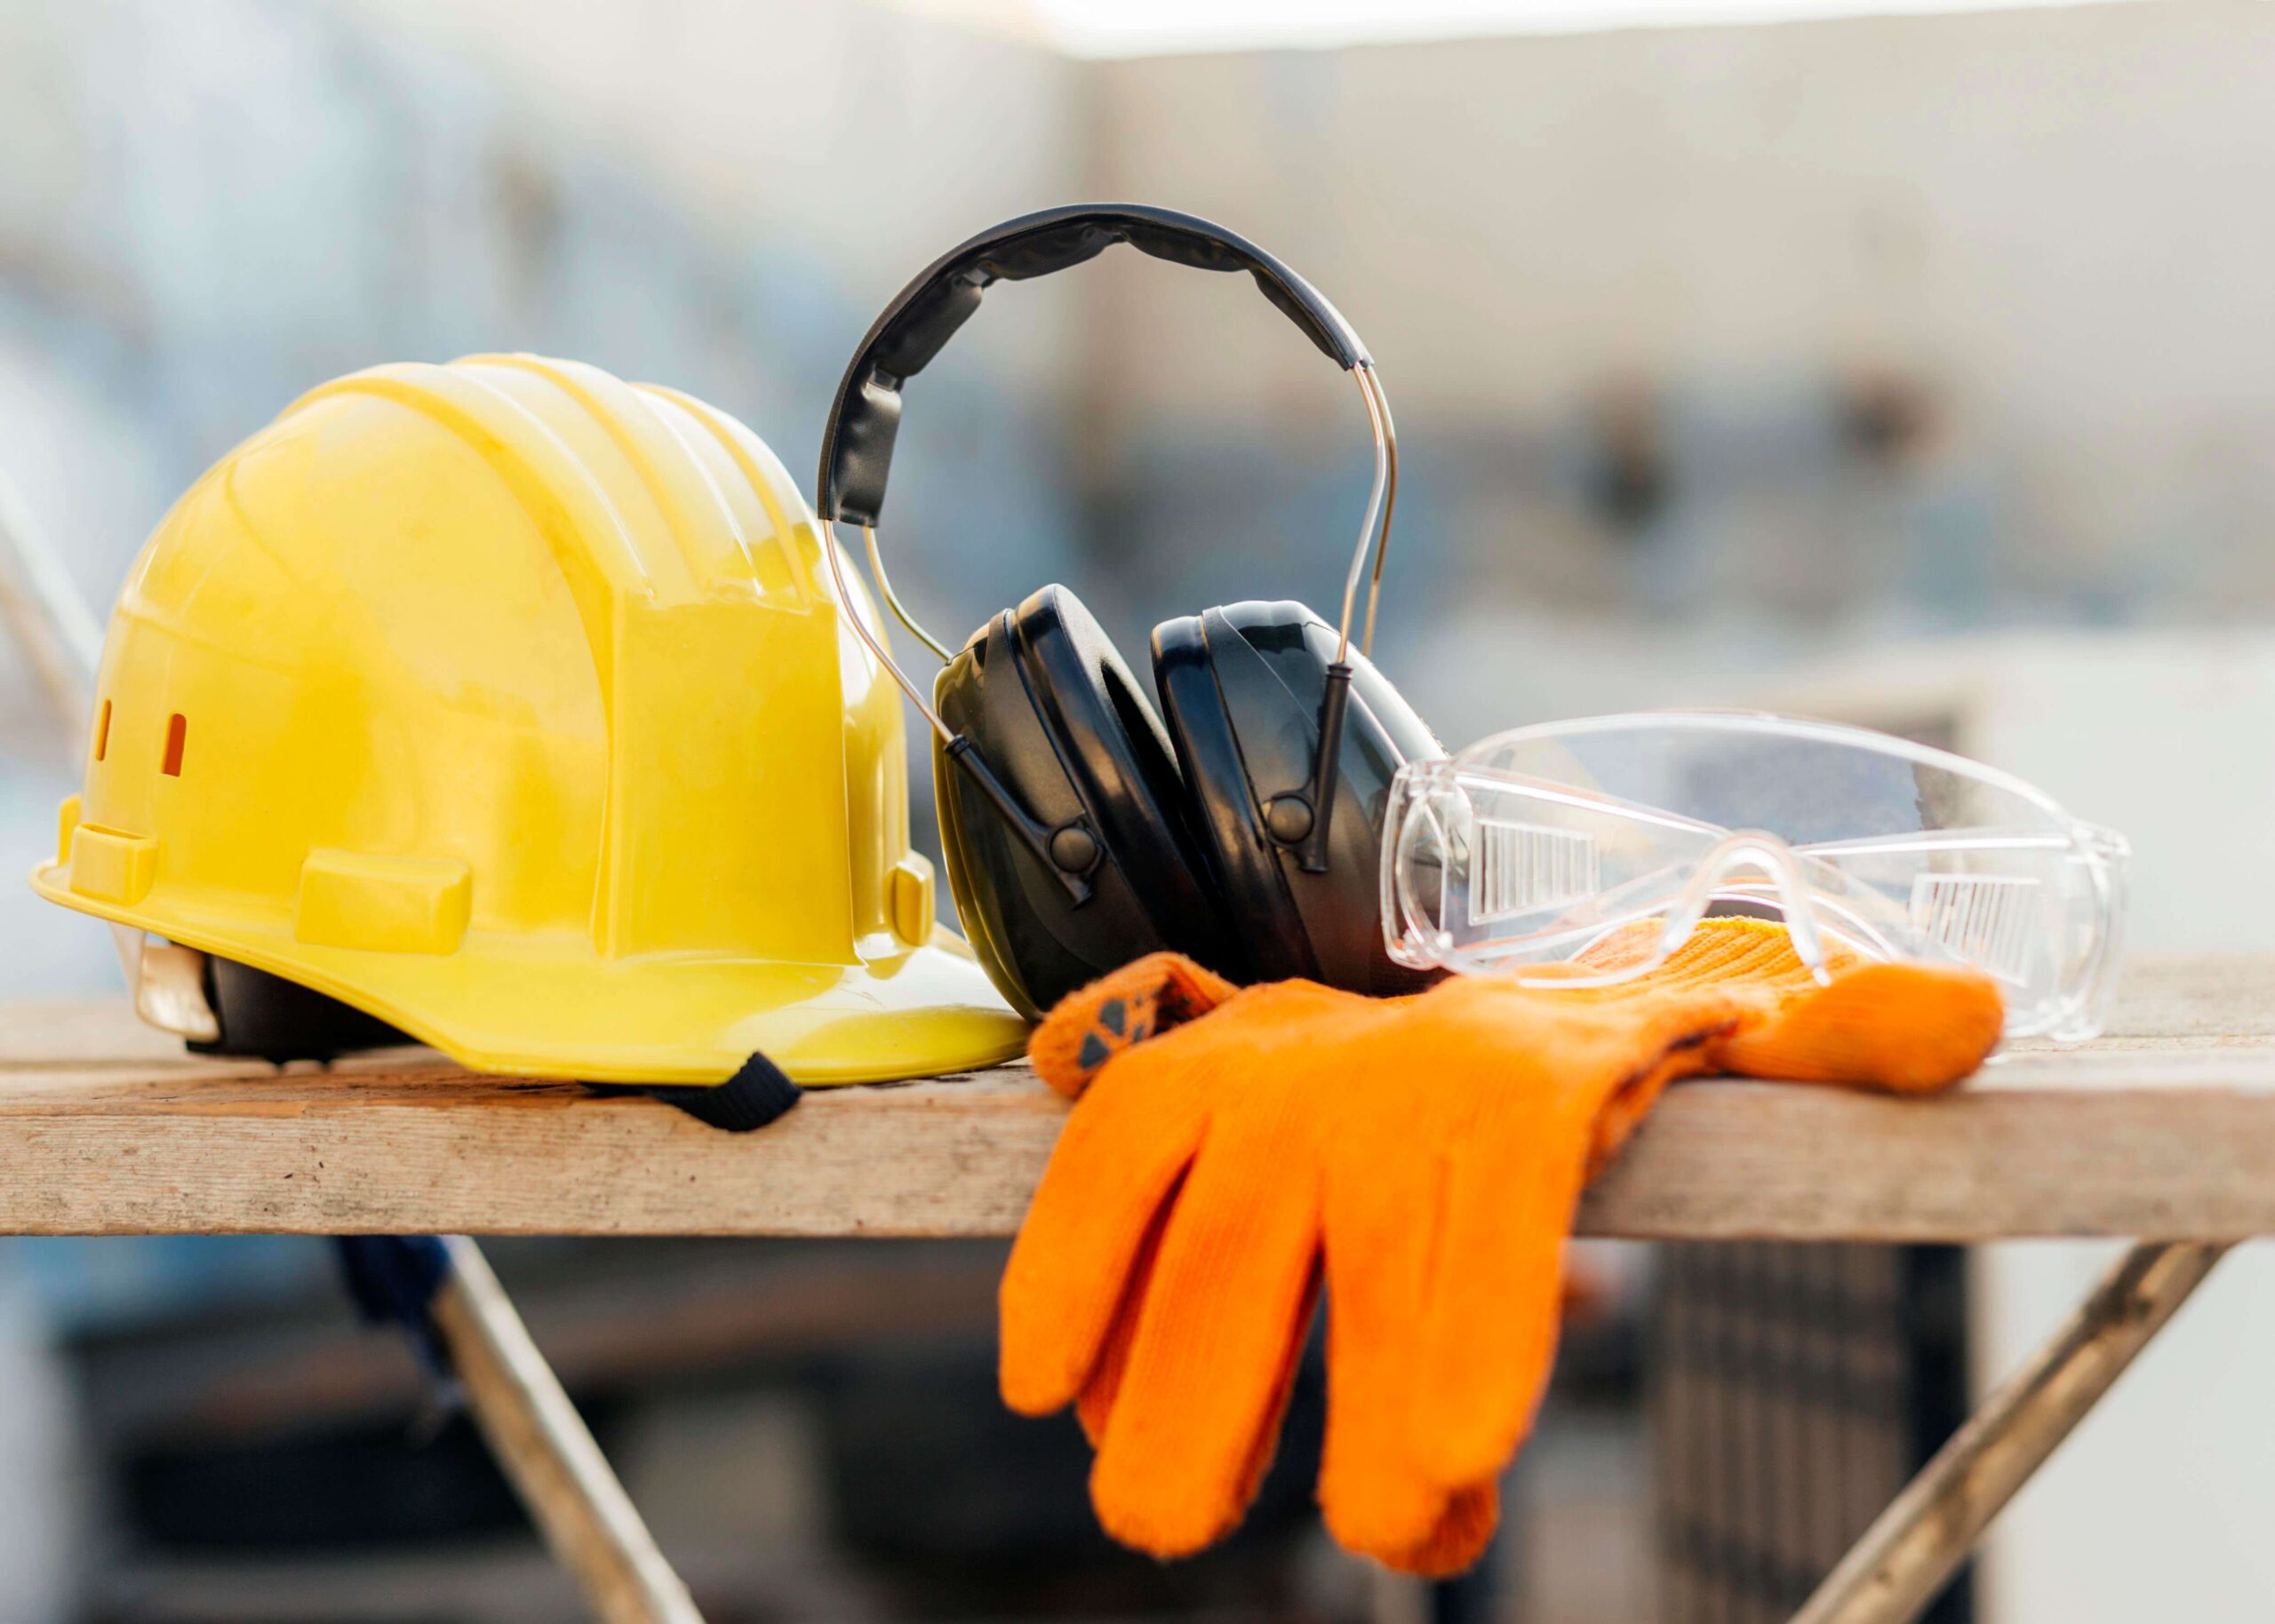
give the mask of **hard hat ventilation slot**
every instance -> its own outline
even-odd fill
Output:
[[[162,769],[164,776],[180,776],[181,773],[186,732],[186,717],[179,712],[170,715],[167,728]]]
[[[106,697],[100,704],[93,747],[93,758],[98,763],[105,760],[113,703]]]

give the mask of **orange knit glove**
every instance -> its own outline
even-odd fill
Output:
[[[1345,1548],[1414,1572],[1457,1572],[1482,1551],[1497,1516],[1495,1485],[1529,1427],[1553,1357],[1564,1245],[1584,1182],[1609,1159],[1669,1079],[1713,1071],[1928,1092],[1971,1072],[1999,1039],[2003,1007],[1988,978],[1953,967],[1839,961],[1830,987],[1811,979],[1775,923],[1709,920],[1664,967],[1612,989],[1524,988],[1507,977],[1455,977],[1418,996],[1378,1001],[1297,981],[1240,990],[1174,954],[1143,959],[1064,1000],[1033,1037],[1031,1056],[1051,1086],[1079,1098],[1015,1246],[1002,1288],[1002,1391],[1012,1408],[1039,1415],[1074,1402],[1097,1449],[1091,1496],[1104,1527],[1122,1541],[1163,1557],[1192,1553],[1236,1525],[1264,1473],[1321,1281],[1329,1301],[1329,1425],[1318,1491],[1329,1528]],[[1589,956],[1602,969],[1648,951],[1647,934],[1616,935]]]

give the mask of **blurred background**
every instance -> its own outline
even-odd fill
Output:
[[[873,314],[938,252],[1002,216],[1089,196],[1156,202],[1222,219],[1304,270],[1366,335],[1397,415],[1407,467],[1376,656],[1450,744],[1545,717],[1666,704],[1773,704],[1896,728],[2016,769],[2135,842],[2135,945],[2151,951],[2273,947],[2275,621],[2275,6],[2247,0],[1978,7],[1816,0],[0,0],[0,521],[47,541],[100,616],[156,519],[205,466],[308,386],[368,363],[506,348],[565,354],[714,401],[806,468],[836,378]],[[1090,1527],[1073,1428],[1010,1419],[992,1397],[994,1247],[622,1243],[499,1245],[498,1264],[714,1620],[1014,1617],[1728,1621],[1782,1619],[1880,1502],[2096,1272],[2099,1248],[1583,1247],[1585,1290],[1542,1430],[1516,1469],[1506,1537],[1477,1578],[1431,1594],[1337,1556],[1307,1504],[1317,1394],[1300,1393],[1284,1459],[1247,1532],[1209,1559],[1167,1570],[1114,1551]],[[535,1621],[576,1614],[466,1423],[431,1412],[408,1354],[352,1324],[318,1242],[8,1242],[0,1255],[0,1620]],[[1237,278],[1199,277],[1121,251],[1062,279],[1002,289],[914,388],[883,541],[917,617],[952,638],[1047,579],[1075,584],[1133,653],[1156,619],[1240,596],[1335,599],[1370,472],[1356,394]],[[2263,1618],[2275,1604],[2271,1271],[2256,1250],[2238,1255],[2015,1507],[1936,1615],[1944,1624]],[[0,640],[0,871],[30,870],[76,778],[83,722],[55,716],[20,649]],[[104,931],[0,884],[0,999],[100,996],[119,989]]]

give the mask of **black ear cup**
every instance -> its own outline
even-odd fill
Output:
[[[1032,1017],[1087,982],[1150,951],[1171,947],[1229,973],[1238,973],[1227,927],[1185,817],[1185,791],[1159,717],[1091,615],[1072,593],[1051,585],[978,630],[938,679],[934,699],[944,722],[973,745],[1007,790],[1048,831],[1051,861],[1088,885],[1090,896],[1076,905],[1063,880],[1010,826],[965,772],[937,748],[935,775],[949,880],[968,938],[1004,996]]]
[[[1442,752],[1434,736],[1389,681],[1353,649],[1348,656],[1353,675],[1337,768],[1327,863],[1322,872],[1305,872],[1297,849],[1317,812],[1305,798],[1317,755],[1322,701],[1338,638],[1335,628],[1301,603],[1245,601],[1164,623],[1153,634],[1153,658],[1164,719],[1185,784],[1187,816],[1207,871],[1238,929],[1241,979],[1264,981],[1304,976],[1352,991],[1379,994],[1414,990],[1430,979],[1395,965],[1387,958],[1379,915],[1379,851],[1391,780],[1405,761]]]

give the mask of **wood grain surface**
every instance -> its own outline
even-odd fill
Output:
[[[480,1234],[1002,1235],[1015,1230],[1067,1109],[1020,1066],[916,1084],[818,1090],[769,1130],[730,1136],[644,1098],[597,1097],[573,1085],[477,1077],[416,1049],[363,1057],[328,1070],[198,1059],[136,1023],[122,1003],[0,1005],[0,1233],[461,1232]],[[1704,1079],[1674,1088],[1585,1202],[1580,1230],[1599,1236],[1952,1240],[2045,1235],[2233,1239],[2275,1231],[2275,957],[2153,959],[2131,967],[2109,1035],[2079,1048],[2026,1044],[1945,1097],[1916,1103],[1827,1088]]]

